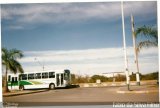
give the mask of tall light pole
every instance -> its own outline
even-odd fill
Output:
[[[136,46],[135,32],[134,29],[134,18],[132,14],[131,13],[131,18],[132,32],[133,43],[134,53],[135,58],[136,70],[136,77],[137,85],[140,85],[140,81],[139,72],[138,57],[138,54]]]
[[[39,59],[38,61],[36,57],[35,60],[36,61],[42,66],[44,72],[44,62],[43,64],[39,62]]]
[[[124,57],[125,67],[126,81],[128,89],[129,91],[130,80],[128,68],[127,54],[126,45],[125,32],[124,18],[124,13],[123,6],[123,2],[122,0],[121,5],[122,19],[122,23],[123,37],[123,41],[124,53]]]

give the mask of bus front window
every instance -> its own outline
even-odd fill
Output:
[[[68,80],[68,73],[64,73],[64,80]]]
[[[70,71],[69,70],[65,70],[64,76],[64,80],[69,80],[70,76]]]

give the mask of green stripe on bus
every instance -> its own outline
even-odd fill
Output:
[[[34,81],[19,81],[19,85],[30,85],[43,84],[42,82]],[[13,84],[12,82],[12,86],[18,86],[18,82],[14,82]],[[8,86],[11,86],[11,82],[8,82]]]
[[[30,81],[31,83],[36,85],[37,84],[43,84],[43,83],[36,81]]]
[[[15,83],[12,83],[12,86],[18,86],[18,82],[13,82]],[[11,86],[11,84],[10,82],[8,82],[8,86]]]
[[[32,85],[32,83],[27,81],[21,81],[20,80],[19,85]]]
[[[27,81],[19,81],[19,85],[31,85],[33,84]],[[8,86],[18,86],[18,82],[13,82],[15,83],[8,82]]]

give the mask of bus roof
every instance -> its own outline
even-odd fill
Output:
[[[62,73],[66,70],[70,70],[68,69],[63,69],[59,70],[50,70],[38,71],[27,71],[22,74],[34,73],[38,73],[49,72],[57,72],[55,73],[59,72],[57,73]],[[8,75],[17,75],[13,73],[12,73],[8,73]],[[20,74],[22,73],[18,73],[16,74]]]

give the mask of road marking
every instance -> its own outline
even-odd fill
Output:
[[[117,91],[117,93],[123,93],[121,94],[128,93],[150,93],[159,92],[157,90],[147,91],[149,90],[145,91]]]

